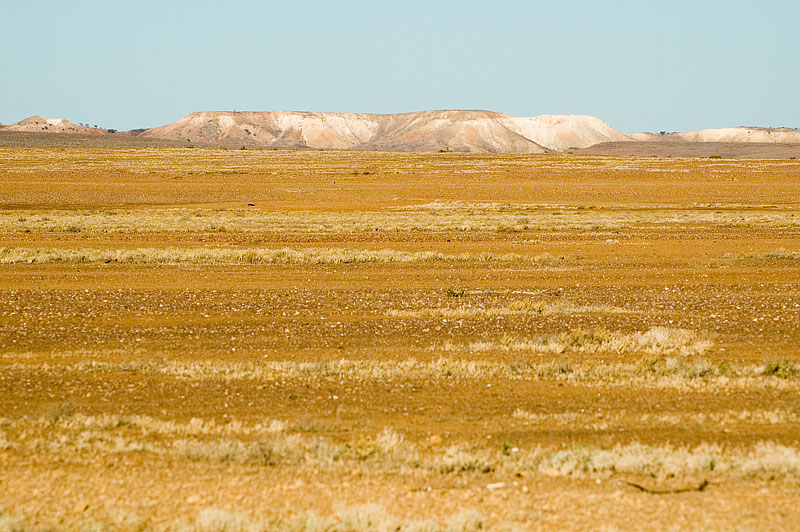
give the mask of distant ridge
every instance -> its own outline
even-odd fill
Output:
[[[18,136],[5,140],[9,145],[42,144],[66,145],[183,146],[264,149],[360,150],[433,152],[440,151],[492,153],[542,153],[576,151],[603,153],[699,154],[714,151],[712,147],[697,149],[687,146],[694,144],[719,144],[720,153],[735,153],[736,146],[752,145],[751,154],[769,153],[769,144],[795,148],[800,142],[800,130],[787,128],[740,127],[669,133],[621,133],[599,118],[585,115],[545,115],[533,117],[517,117],[502,113],[478,110],[435,110],[395,114],[335,113],[286,111],[268,112],[245,112],[213,111],[192,113],[172,123],[160,127],[120,132],[78,125],[66,120],[34,116],[10,125],[0,125],[0,133]],[[60,141],[47,142],[50,133],[59,134]],[[109,139],[97,142],[88,142],[88,138]]]
[[[56,119],[39,116],[32,116],[14,124],[5,126],[0,125],[0,130],[4,131],[23,132],[38,132],[61,133],[86,134],[108,134],[107,130],[103,129],[88,127],[75,124],[65,119]]]
[[[672,141],[679,140],[691,142],[714,142],[737,143],[788,143],[793,144],[800,143],[800,129],[753,127],[742,126],[730,128],[707,129],[684,132],[678,132],[662,134],[646,133],[635,133],[628,135],[635,140],[646,141]]]
[[[760,143],[800,143],[800,130],[788,128],[737,127],[735,128],[709,129],[687,132],[678,134],[683,140],[697,142],[737,142]]]
[[[142,137],[189,140],[253,147],[411,151],[429,151],[540,153],[586,147],[599,142],[632,140],[601,120],[590,116],[572,115],[523,118],[489,111],[443,110],[396,114],[318,113],[306,112],[203,112],[193,113],[171,124],[141,132]]]

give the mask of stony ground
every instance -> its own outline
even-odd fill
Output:
[[[800,352],[800,163],[793,161],[739,161],[571,156],[496,156],[183,150],[5,149],[0,151],[0,503],[0,529],[76,528],[238,530],[382,529],[679,530],[791,530],[800,515],[795,503],[800,495]]]

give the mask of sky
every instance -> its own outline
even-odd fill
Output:
[[[384,1],[181,1],[46,0],[0,3],[0,123],[13,123],[34,114],[123,130],[168,124],[193,111],[226,110],[278,111],[283,110],[388,113],[436,109],[485,109],[521,116],[548,114],[587,114],[600,117],[621,131],[675,131],[745,125],[800,128],[800,36],[800,3],[795,0],[546,1]]]

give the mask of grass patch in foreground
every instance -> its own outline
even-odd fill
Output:
[[[787,260],[791,261],[800,260],[800,252],[787,250],[783,248],[781,248],[771,251],[756,253],[736,253],[726,254],[723,258],[730,260],[755,260],[774,261]]]
[[[506,335],[496,340],[486,340],[470,343],[465,346],[446,342],[439,348],[445,351],[499,352],[542,353],[634,353],[639,352],[656,355],[699,355],[708,350],[714,343],[704,335],[692,330],[663,327],[653,327],[646,331],[626,334],[601,328],[593,329],[576,329],[557,334],[544,335],[528,339],[521,339]]]
[[[765,364],[762,374],[765,376],[772,376],[782,378],[790,378],[798,376],[800,372],[793,362],[787,359],[781,359],[783,360],[770,361]]]
[[[364,250],[343,248],[265,249],[234,249],[214,248],[188,249],[168,248],[164,249],[148,248],[128,250],[124,249],[72,249],[50,248],[0,248],[0,264],[96,263],[163,264],[191,263],[196,264],[283,264],[287,265],[306,264],[384,263],[451,262],[523,262],[531,264],[560,264],[568,259],[544,254],[533,257],[510,253],[500,254],[486,252],[477,254],[445,254],[433,251],[411,252],[392,250]]]
[[[409,310],[391,310],[387,312],[387,316],[402,318],[431,318],[462,319],[507,316],[536,316],[581,314],[596,313],[600,314],[611,313],[615,314],[633,312],[623,308],[606,305],[581,305],[566,301],[550,302],[536,299],[530,300],[520,300],[512,301],[506,305],[491,307],[466,306],[454,307],[437,307]]]
[[[489,530],[483,517],[474,512],[463,512],[442,521],[433,519],[423,520],[398,517],[388,514],[383,507],[376,505],[365,505],[341,509],[332,516],[326,518],[310,511],[285,519],[252,519],[237,513],[216,508],[207,508],[199,512],[193,521],[178,520],[166,523],[156,524],[129,516],[113,522],[100,522],[93,519],[87,519],[43,527],[39,524],[28,523],[26,519],[12,516],[0,509],[0,532],[30,532],[44,530],[59,532],[102,530],[114,530],[144,532],[390,532],[475,532]],[[511,530],[507,525],[500,525],[497,530]]]
[[[800,478],[800,449],[767,440],[744,446],[708,443],[693,446],[653,445],[630,443],[607,448],[587,446],[510,448],[506,445],[474,444],[458,441],[444,447],[410,441],[393,428],[343,441],[320,435],[289,433],[283,431],[246,429],[239,432],[242,436],[194,434],[180,437],[165,424],[162,431],[151,432],[147,427],[159,427],[159,420],[150,420],[136,429],[121,423],[110,428],[105,419],[82,415],[75,422],[25,419],[3,421],[0,427],[5,452],[22,457],[59,457],[70,460],[82,457],[143,453],[169,461],[175,459],[232,466],[279,467],[307,467],[315,470],[348,471],[355,467],[377,472],[420,470],[442,474],[528,473],[577,477],[612,477],[620,474],[665,478],[690,478],[702,475],[719,479],[754,478]],[[268,427],[273,423],[261,422],[261,426]]]
[[[721,206],[723,211],[639,206],[595,210],[562,205],[439,202],[425,205],[408,206],[376,211],[343,212],[291,211],[276,212],[242,209],[195,209],[173,208],[98,210],[0,210],[0,232],[9,233],[206,233],[229,232],[233,233],[286,232],[303,233],[370,232],[457,232],[462,233],[477,232],[600,231],[616,232],[655,225],[680,229],[692,225],[729,228],[800,227],[800,214],[794,211],[774,210],[751,210],[740,205]]]
[[[511,361],[471,360],[449,357],[427,360],[412,358],[397,361],[340,359],[311,362],[275,361],[241,362],[162,360],[139,360],[116,362],[90,360],[64,365],[14,363],[3,366],[8,371],[32,371],[38,374],[66,374],[74,372],[112,372],[167,375],[191,381],[210,380],[250,380],[256,382],[277,382],[291,380],[311,385],[340,380],[352,382],[405,382],[417,380],[448,381],[561,381],[601,387],[608,386],[629,386],[676,389],[691,389],[701,386],[706,389],[795,389],[800,372],[787,373],[781,378],[773,372],[767,372],[769,364],[739,364],[715,363],[705,359],[682,356],[663,357],[645,356],[638,360],[627,362],[598,361],[590,357],[575,361],[533,360],[521,357]],[[92,351],[81,352],[85,358],[93,358]]]

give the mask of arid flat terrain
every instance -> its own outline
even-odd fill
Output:
[[[119,133],[99,135],[95,134],[34,132],[5,131],[0,129],[0,147],[7,148],[123,148],[131,149],[136,148],[179,148],[202,147],[220,147],[203,144],[197,144],[187,141],[173,141],[158,139],[149,139],[126,133]]]
[[[800,158],[800,143],[736,142],[710,141],[666,140],[643,140],[634,142],[604,142],[576,151],[582,155],[601,155],[651,157],[713,158],[736,159],[783,159],[790,160]]]
[[[259,530],[793,530],[800,516],[800,162],[793,160],[731,160],[555,154],[514,155],[43,147],[0,149],[0,530],[193,530],[204,532]]]

